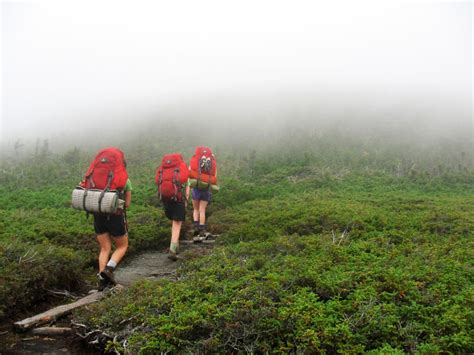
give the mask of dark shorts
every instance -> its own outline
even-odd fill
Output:
[[[184,202],[176,202],[172,201],[170,202],[163,202],[164,209],[166,217],[170,220],[181,221],[185,222],[185,214],[186,214]]]
[[[94,214],[94,224],[95,232],[98,234],[110,233],[111,236],[115,237],[119,237],[127,234],[127,230],[125,222],[124,215],[114,215],[98,214]]]
[[[200,200],[209,202],[211,201],[212,193],[208,190],[200,190],[196,188],[193,188],[192,191],[192,199],[195,200]]]

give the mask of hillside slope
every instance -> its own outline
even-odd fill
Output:
[[[178,273],[178,281],[141,281],[124,292],[76,314],[76,320],[93,329],[100,329],[114,336],[116,341],[102,344],[105,348],[125,352],[189,351],[196,352],[279,351],[334,352],[390,351],[467,352],[474,350],[473,277],[474,178],[471,159],[462,153],[464,146],[445,150],[443,155],[434,155],[408,147],[395,148],[354,141],[339,141],[333,137],[311,143],[308,139],[289,138],[287,142],[261,150],[248,147],[217,147],[222,191],[215,196],[209,211],[210,229],[222,236],[211,254],[185,263]],[[5,318],[46,298],[50,288],[73,290],[93,280],[97,249],[91,221],[69,207],[70,191],[81,177],[93,152],[75,149],[61,154],[46,154],[17,162],[2,162],[0,194],[0,310]],[[169,241],[169,224],[157,202],[153,177],[159,158],[170,146],[165,140],[158,143],[142,140],[123,143],[134,188],[132,207],[129,212],[131,256],[141,250],[162,249]],[[188,159],[193,146],[182,143],[180,149]]]

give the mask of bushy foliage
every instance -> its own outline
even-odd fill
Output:
[[[127,349],[117,340],[108,347],[122,351],[149,353],[174,351],[214,353],[241,352],[403,352],[468,352],[474,349],[472,300],[473,296],[473,242],[474,218],[470,207],[474,201],[473,185],[457,180],[447,183],[450,179],[399,177],[383,172],[348,173],[341,177],[331,170],[322,172],[315,166],[280,167],[276,162],[274,168],[251,174],[240,179],[230,178],[218,199],[211,218],[213,229],[223,234],[212,255],[190,261],[180,270],[179,281],[141,282],[122,294],[108,299],[77,316],[95,329],[100,328],[127,339]]]
[[[329,233],[322,234],[269,236],[263,241],[242,242],[217,248],[212,255],[200,258],[186,264],[180,272],[180,282],[140,282],[124,293],[109,299],[78,315],[81,321],[90,322],[94,329],[99,328],[128,337],[129,352],[155,353],[161,351],[226,352],[358,352],[391,348],[410,352],[428,349],[458,352],[468,351],[473,348],[472,335],[472,240],[462,238],[448,246],[450,238],[417,240],[412,236],[396,241],[389,234],[367,239],[349,235],[340,242]],[[457,254],[454,260],[448,250]],[[122,322],[131,319],[124,328]]]
[[[472,352],[474,348],[473,231],[474,174],[467,158],[455,150],[438,157],[404,147],[399,149],[355,140],[340,141],[330,138],[313,141],[291,137],[276,146],[260,149],[249,147],[217,149],[221,190],[210,206],[210,229],[221,236],[212,254],[187,261],[179,271],[178,281],[144,281],[76,314],[77,320],[93,329],[102,329],[116,340],[104,345],[107,349],[133,353],[182,352],[348,352],[396,353],[401,352]],[[71,285],[74,281],[59,276],[66,271],[48,263],[47,259],[62,260],[69,272],[91,274],[97,252],[91,221],[69,207],[69,193],[87,167],[87,153],[72,151],[62,156],[51,155],[36,163],[46,167],[35,171],[35,164],[4,165],[0,180],[2,263],[0,280],[6,280],[4,270],[22,285]],[[144,249],[159,248],[169,242],[169,224],[157,202],[153,176],[161,154],[170,147],[168,140],[159,144],[144,139],[124,145],[134,190],[129,216],[131,253]],[[18,261],[31,247],[40,256],[29,273],[23,273],[24,263]],[[0,299],[19,308],[32,304],[27,297],[13,301],[8,287],[0,288]],[[193,152],[184,138],[174,150]],[[31,286],[36,298],[44,296],[41,287]],[[60,169],[62,159],[70,165],[67,174]]]
[[[38,244],[26,243],[11,239],[8,243],[0,241],[0,317],[11,315],[14,311],[22,310],[44,299],[48,292],[55,289],[62,289],[73,290],[79,286],[82,271],[85,266],[85,259],[83,253],[65,247],[57,246],[46,241]]]

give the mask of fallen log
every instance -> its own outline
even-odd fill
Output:
[[[14,323],[14,325],[18,330],[22,330],[24,331],[36,326],[42,325],[47,323],[52,322],[63,316],[68,314],[75,309],[95,302],[99,300],[103,297],[104,293],[102,292],[97,292],[88,295],[72,303],[66,305],[62,305],[54,308],[47,311],[26,319]]]
[[[62,336],[69,335],[72,333],[72,329],[68,327],[39,327],[41,328],[36,328],[31,330],[31,333],[35,335],[48,336]]]
[[[196,242],[192,240],[181,240],[180,243],[189,244],[197,244],[195,245],[204,244],[210,244],[215,243],[215,240],[211,239],[210,240],[198,241]]]

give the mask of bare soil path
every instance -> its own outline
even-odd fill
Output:
[[[192,243],[191,241],[183,240],[180,243],[178,261],[172,261],[168,259],[168,255],[165,250],[161,252],[157,251],[151,251],[142,253],[130,259],[126,260],[125,264],[119,266],[114,274],[117,282],[125,286],[129,286],[134,282],[141,279],[152,279],[169,278],[173,279],[177,268],[183,262],[191,255],[200,255],[208,253],[213,246],[212,239],[203,243]]]
[[[116,281],[121,285],[127,287],[139,280],[146,279],[157,280],[163,278],[175,279],[178,267],[189,258],[209,253],[214,245],[214,240],[211,239],[200,243],[194,243],[189,240],[181,240],[179,250],[178,261],[173,261],[168,258],[167,250],[157,251],[147,251],[125,259],[125,262],[117,268],[115,275]],[[54,354],[92,354],[97,352],[90,348],[84,348],[75,341],[60,336],[46,337],[37,335],[30,331],[22,334],[16,334],[4,329],[0,336],[0,354],[37,354],[41,353]],[[66,318],[51,325],[57,325],[68,326],[69,320]]]

